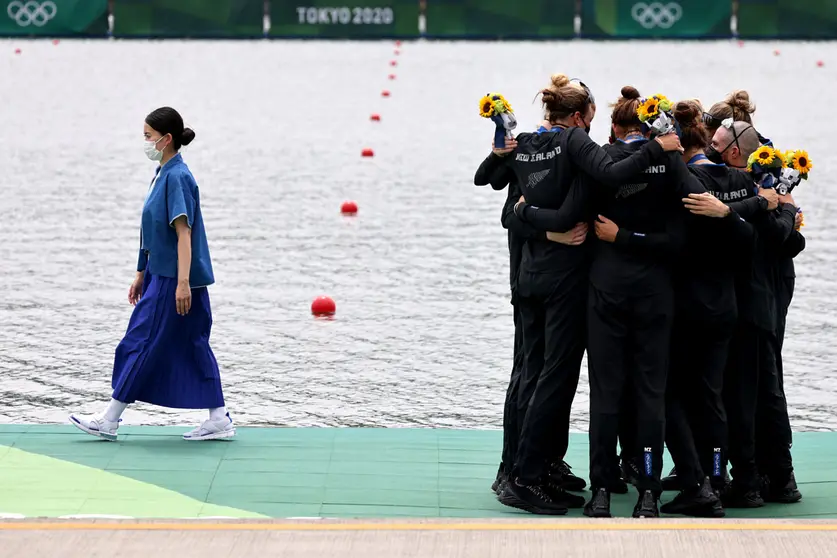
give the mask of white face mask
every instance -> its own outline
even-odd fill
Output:
[[[161,161],[163,154],[163,152],[156,149],[157,143],[162,139],[162,137],[155,141],[153,140],[144,140],[144,151],[149,160],[156,161]]]

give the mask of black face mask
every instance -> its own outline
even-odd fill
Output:
[[[591,128],[589,125],[584,128],[586,133],[589,135]]]
[[[724,164],[722,153],[718,151],[710,145],[704,151],[705,154],[708,160],[715,164],[721,165]]]

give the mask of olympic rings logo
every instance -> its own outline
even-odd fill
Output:
[[[9,17],[22,27],[33,25],[37,27],[42,27],[57,15],[57,6],[53,1],[49,0],[42,2],[31,0],[26,1],[14,0],[8,4],[7,12]]]
[[[678,3],[672,2],[665,4],[658,2],[654,2],[647,4],[643,2],[639,2],[632,7],[631,14],[634,20],[647,29],[658,27],[665,29],[672,27],[683,15],[683,11],[681,7]]]

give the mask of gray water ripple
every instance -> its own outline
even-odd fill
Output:
[[[834,407],[837,311],[833,277],[837,264],[834,236],[837,197],[829,173],[837,161],[829,145],[836,110],[831,102],[837,46],[829,43],[785,43],[777,59],[770,43],[715,42],[405,43],[398,68],[389,68],[390,42],[61,41],[26,41],[21,56],[12,56],[13,41],[0,41],[0,99],[3,103],[0,208],[0,422],[60,422],[69,411],[98,411],[109,396],[113,352],[131,315],[127,297],[136,259],[140,208],[154,170],[140,151],[142,117],[156,106],[175,105],[198,134],[183,154],[198,180],[217,283],[211,288],[214,322],[212,342],[222,370],[229,407],[241,424],[303,426],[428,426],[470,428],[500,427],[513,343],[506,236],[499,223],[505,193],[472,186],[474,171],[490,147],[491,127],[476,115],[476,102],[487,90],[501,90],[513,103],[523,131],[541,119],[532,96],[555,70],[583,77],[601,102],[591,135],[602,142],[608,136],[607,104],[626,83],[674,98],[699,97],[709,104],[735,88],[749,88],[757,105],[756,124],[781,147],[807,147],[816,166],[810,182],[801,186],[796,197],[805,210],[807,249],[797,260],[798,278],[785,347],[785,378],[792,422],[797,430],[837,429]],[[169,424],[199,420],[202,414],[137,405],[124,415],[128,423]],[[586,362],[573,411],[573,429],[584,430],[589,423]],[[311,300],[322,293],[336,298],[335,320],[314,320],[309,311]],[[817,111],[789,116],[787,104],[799,101],[799,85],[787,76],[805,71],[805,101]],[[634,62],[662,52],[674,62],[666,72]],[[357,217],[341,217],[339,205],[350,198],[360,205]],[[376,150],[373,159],[359,157],[364,146]],[[752,64],[761,56],[769,57],[769,65]],[[382,115],[379,123],[368,122],[372,112]]]

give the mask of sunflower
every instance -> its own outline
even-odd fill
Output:
[[[667,112],[671,110],[674,104],[664,95],[660,94],[656,94],[651,97],[656,100],[658,104],[660,112]]]
[[[775,151],[771,147],[767,146],[761,146],[753,155],[754,161],[763,167],[767,167],[773,162],[776,155]]]
[[[774,153],[776,158],[781,164],[782,168],[786,168],[787,166],[787,153],[780,150],[774,148]]]
[[[508,112],[514,112],[509,102],[500,94],[492,94],[493,103],[495,114],[502,114]]]
[[[799,151],[794,152],[793,156],[792,161],[793,168],[799,172],[800,174],[805,175],[812,169],[813,165],[806,151],[799,150]]]
[[[637,114],[641,122],[651,119],[659,114],[659,101],[652,97],[641,102],[637,109]]]
[[[494,101],[487,95],[479,100],[479,106],[480,116],[486,118],[491,118],[494,114]]]

